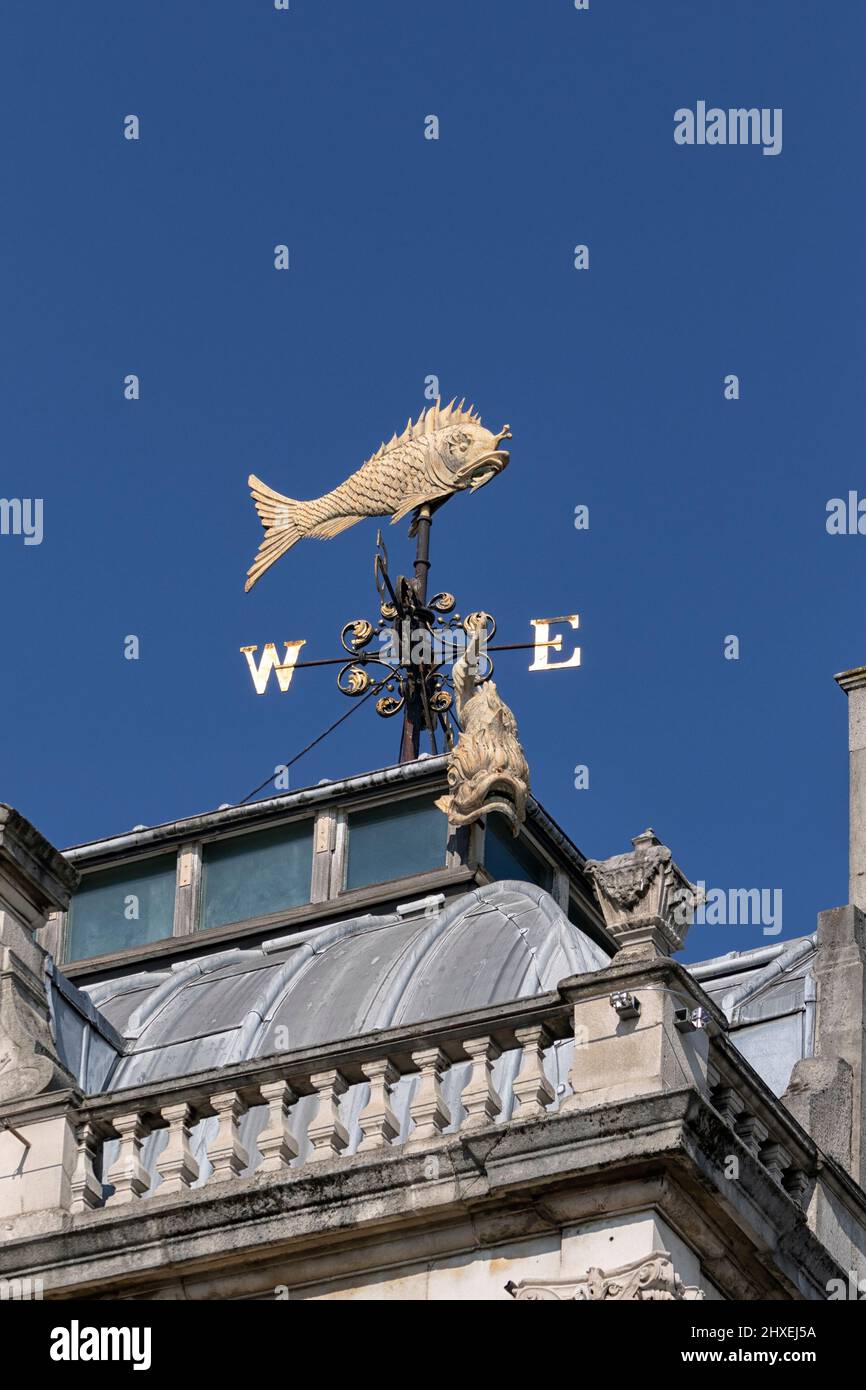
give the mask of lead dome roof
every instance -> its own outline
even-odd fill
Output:
[[[167,967],[120,975],[76,989],[63,982],[66,1008],[82,992],[91,1000],[91,1027],[107,1022],[100,1048],[81,1048],[81,1057],[69,1055],[75,1046],[68,1026],[57,1031],[68,1036],[66,1063],[93,1090],[116,1090],[205,1069],[363,1035],[380,1029],[414,1024],[553,991],[562,979],[608,965],[608,956],[567,918],[550,894],[528,883],[506,880],[479,887],[444,904],[380,915],[367,915],[267,940],[253,947],[210,952]],[[125,1056],[103,1046],[109,1035],[125,1042]],[[97,1073],[83,1059],[103,1057]]]

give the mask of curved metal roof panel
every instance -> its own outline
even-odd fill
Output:
[[[413,917],[405,913],[359,917],[265,942],[256,947],[212,953],[153,971],[150,989],[145,971],[92,984],[86,990],[127,1040],[128,1053],[119,1058],[106,1084],[111,1090],[267,1055],[279,1050],[304,1048],[389,1027],[425,1021],[533,996],[555,988],[562,978],[604,967],[609,961],[605,953],[571,922],[546,892],[522,881],[498,881]],[[278,1047],[273,1033],[284,1030]]]

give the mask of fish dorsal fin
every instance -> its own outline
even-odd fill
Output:
[[[369,461],[379,460],[395,445],[430,434],[438,430],[461,423],[473,423],[480,424],[480,418],[473,405],[465,409],[465,397],[457,405],[455,397],[446,407],[441,407],[441,398],[437,397],[435,403],[421,411],[415,422],[410,418],[399,437],[395,432],[387,443],[382,442]]]
[[[432,433],[436,430],[461,423],[479,423],[480,421],[473,404],[466,410],[464,397],[457,405],[455,397],[446,407],[441,407],[441,400],[438,396],[436,402],[421,412],[415,421],[410,420],[397,442],[401,442]],[[388,447],[395,442],[393,438]]]

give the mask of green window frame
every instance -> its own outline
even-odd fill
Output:
[[[266,916],[310,903],[313,850],[313,820],[306,819],[207,842],[202,847],[202,874],[199,930],[205,930]]]
[[[64,959],[70,961],[111,954],[171,937],[173,933],[176,883],[176,850],[151,857],[85,872],[70,904],[65,935]]]
[[[435,805],[433,797],[415,797],[349,812],[345,886],[348,891],[444,868],[447,842],[447,819]]]

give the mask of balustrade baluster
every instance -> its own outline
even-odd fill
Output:
[[[106,1182],[115,1189],[106,1202],[107,1206],[122,1204],[141,1197],[150,1187],[150,1178],[140,1159],[141,1143],[147,1131],[141,1116],[137,1112],[113,1117],[111,1123],[120,1136],[119,1152],[107,1175]]]
[[[283,1081],[277,1081],[260,1085],[260,1093],[269,1110],[264,1128],[257,1137],[255,1142],[263,1159],[256,1171],[262,1174],[283,1172],[288,1169],[292,1161],[299,1154],[299,1144],[289,1128],[288,1112],[298,1099],[297,1094],[289,1084]]]
[[[439,1047],[423,1049],[412,1053],[412,1060],[420,1075],[413,1095],[410,1114],[414,1125],[407,1142],[417,1144],[438,1138],[451,1121],[451,1115],[442,1095],[440,1082],[441,1074],[449,1064],[448,1059]]]
[[[366,1152],[389,1147],[399,1133],[399,1125],[389,1103],[392,1088],[399,1079],[400,1073],[387,1058],[386,1058],[364,1063],[362,1069],[364,1076],[370,1083],[370,1093],[368,1101],[358,1118],[362,1139],[357,1148],[358,1153]]]
[[[238,1124],[247,1107],[236,1091],[226,1091],[210,1097],[210,1104],[218,1118],[218,1130],[209,1148],[208,1157],[214,1169],[208,1181],[220,1181],[239,1176],[249,1163],[249,1155],[240,1141]]]
[[[343,1074],[334,1068],[324,1072],[313,1074],[310,1080],[319,1097],[319,1106],[308,1127],[308,1137],[313,1147],[308,1161],[320,1161],[337,1157],[348,1146],[349,1136],[339,1117],[339,1098],[349,1087]]]
[[[87,1120],[78,1126],[76,1133],[77,1147],[77,1159],[70,1185],[71,1189],[71,1198],[70,1211],[75,1214],[92,1209],[100,1205],[102,1200],[102,1185],[96,1174],[96,1168],[100,1141],[92,1121]]]
[[[186,1191],[199,1177],[199,1166],[192,1152],[190,1144],[190,1131],[195,1122],[196,1113],[192,1106],[185,1101],[162,1107],[162,1117],[168,1124],[169,1136],[167,1145],[157,1159],[156,1168],[162,1180],[157,1190],[159,1195],[177,1194]]]
[[[519,1071],[513,1084],[516,1117],[521,1120],[544,1114],[555,1098],[555,1091],[544,1070],[544,1050],[551,1045],[552,1037],[545,1025],[537,1024],[515,1030],[515,1036],[522,1050],[522,1059]]]
[[[466,1113],[462,1128],[468,1130],[488,1126],[502,1110],[502,1102],[492,1083],[492,1064],[502,1054],[499,1047],[489,1036],[464,1040],[462,1045],[470,1057],[472,1064],[469,1079],[461,1095],[461,1101]]]

